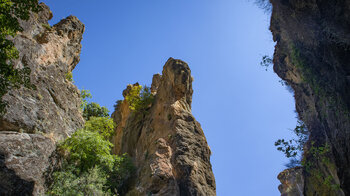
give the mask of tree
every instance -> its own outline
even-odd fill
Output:
[[[107,140],[109,140],[113,134],[114,132],[114,120],[109,117],[98,117],[92,116],[85,124],[85,125],[84,129],[92,132],[96,131],[97,132]]]
[[[142,88],[142,86],[140,85],[138,86],[133,86],[129,93],[126,97],[125,99],[129,105],[129,108],[136,113],[140,113],[145,114],[150,105],[153,103],[154,97],[151,92],[149,87],[146,86]]]
[[[39,12],[41,8],[37,0],[1,0],[0,3],[0,115],[4,115],[6,113],[6,109],[7,103],[1,99],[9,90],[23,86],[29,88],[34,88],[30,81],[30,68],[26,67],[19,69],[14,68],[13,60],[18,59],[19,57],[19,52],[15,47],[13,42],[9,39],[10,37],[14,38],[18,32],[24,31],[23,30],[19,23],[19,19],[22,20],[28,20],[31,12]]]
[[[103,106],[102,108],[98,103],[92,102],[86,105],[83,110],[83,116],[85,119],[86,120],[90,120],[91,117],[109,117],[109,110],[105,107]]]

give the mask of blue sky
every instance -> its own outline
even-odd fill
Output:
[[[280,138],[287,138],[291,136],[290,129],[296,126],[293,96],[279,83],[279,79],[270,68],[267,72],[259,64],[263,55],[272,55],[274,46],[269,29],[269,16],[248,0],[108,0],[104,1],[88,0],[43,0],[52,9],[54,16],[50,23],[54,24],[69,15],[75,15],[86,25],[80,62],[73,73],[75,84],[80,88],[90,89],[94,101],[106,106],[112,111],[115,101],[122,98],[122,90],[130,83],[151,84],[152,74],[161,73],[163,65],[170,56],[188,62],[194,77],[193,114],[201,124],[213,153],[211,159],[217,186],[217,196],[231,196],[280,195],[277,188],[279,183],[276,177],[284,168],[283,164],[287,162],[282,153],[278,152],[273,143]]]

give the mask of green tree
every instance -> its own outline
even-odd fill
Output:
[[[15,69],[14,67],[13,60],[18,59],[19,55],[18,51],[15,47],[13,42],[8,38],[12,37],[16,37],[17,33],[23,31],[23,30],[19,23],[18,19],[24,20],[28,20],[31,12],[39,12],[41,8],[37,0],[0,0],[0,115],[4,115],[6,112],[6,107],[7,103],[1,99],[9,90],[23,86],[29,88],[34,88],[30,81],[30,70],[27,66],[21,69]]]
[[[60,196],[61,195],[68,195],[85,196],[104,195],[108,195],[104,192],[109,188],[106,186],[107,180],[107,175],[102,169],[97,166],[90,169],[86,172],[80,174],[80,175],[76,173],[76,168],[71,165],[65,168],[65,170],[60,171],[53,173],[53,178],[55,182],[52,186],[48,194]],[[107,190],[108,194],[109,191]]]
[[[109,117],[96,117],[92,116],[85,124],[85,125],[84,129],[88,131],[94,132],[96,131],[103,137],[107,140],[109,140],[113,134],[114,132],[114,120]]]
[[[83,110],[83,116],[85,119],[86,120],[90,120],[91,117],[109,117],[109,110],[105,107],[103,106],[102,108],[98,103],[92,102],[86,105]]]
[[[67,159],[69,164],[73,164],[80,169],[80,172],[84,172],[96,165],[102,165],[105,167],[111,168],[113,164],[113,155],[110,154],[111,148],[113,146],[109,141],[104,139],[97,131],[92,132],[84,129],[80,129],[74,133],[71,137],[65,140],[61,147],[63,149],[67,152],[69,156]]]
[[[126,97],[125,99],[129,104],[129,108],[137,113],[146,113],[148,108],[153,103],[154,97],[150,90],[150,88],[146,86],[142,88],[142,86],[140,85],[138,86],[133,86],[129,93]]]
[[[81,96],[80,94],[81,98],[81,107],[80,105],[81,110],[85,110],[83,109],[87,106],[88,102],[88,99],[91,99],[92,97],[92,96],[89,90],[82,89],[81,91],[80,89]]]

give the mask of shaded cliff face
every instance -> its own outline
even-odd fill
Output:
[[[350,95],[350,1],[342,0],[270,0],[273,6],[270,28],[273,34],[273,38],[277,42],[274,55],[274,71],[293,88],[295,93],[296,109],[300,117],[305,123],[310,133],[310,139],[304,148],[303,169],[302,173],[289,173],[293,175],[301,175],[304,182],[304,195],[350,195]],[[285,188],[290,182],[287,177],[280,180]],[[298,195],[288,191],[284,188],[281,195]]]
[[[43,9],[40,13],[32,15],[28,21],[19,22],[25,31],[19,33],[13,40],[18,51],[20,58],[15,62],[15,66],[19,68],[27,65],[31,70],[31,81],[37,89],[28,89],[24,88],[13,90],[2,98],[8,102],[7,114],[0,121],[0,195],[36,195],[44,193],[44,173],[51,164],[49,158],[55,148],[55,142],[66,137],[82,126],[84,122],[79,108],[81,102],[79,92],[75,85],[66,79],[66,74],[72,71],[79,61],[81,46],[82,35],[84,31],[84,26],[75,16],[69,16],[49,29],[48,20],[52,18],[52,13],[46,5],[42,4]]]
[[[191,113],[192,89],[192,78],[190,70],[188,66],[185,62],[170,58],[165,65],[163,69],[162,75],[154,74],[151,91],[155,95],[154,100],[147,113],[143,114],[136,114],[130,110],[129,105],[126,100],[119,102],[112,116],[117,125],[116,129],[116,133],[113,139],[114,147],[113,151],[117,154],[128,153],[133,159],[137,169],[135,178],[127,190],[127,195],[216,195],[216,190],[215,181],[210,162],[210,150],[203,132],[200,125],[195,119]],[[124,97],[128,95],[131,85],[123,92]]]

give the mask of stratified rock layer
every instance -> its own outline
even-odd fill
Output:
[[[293,88],[295,93],[296,109],[300,117],[305,123],[310,133],[310,141],[305,145],[303,161],[304,165],[303,172],[304,184],[303,195],[350,195],[350,102],[350,16],[350,0],[270,0],[273,6],[271,21],[271,30],[275,41],[277,42],[274,55],[274,71]],[[291,178],[296,173],[290,172]],[[284,183],[282,187],[288,187]],[[298,193],[290,195],[301,195]]]
[[[28,66],[31,70],[31,82],[35,85],[36,89],[29,89],[23,88],[10,91],[3,99],[8,102],[7,113],[0,121],[0,195],[40,195],[44,193],[45,189],[44,173],[50,165],[49,158],[56,147],[55,141],[65,138],[83,125],[84,121],[79,110],[81,102],[79,92],[75,85],[66,79],[66,75],[73,70],[79,61],[81,46],[82,35],[84,31],[84,26],[75,16],[70,16],[50,28],[48,21],[53,16],[47,5],[41,4],[43,9],[40,13],[32,15],[28,21],[19,22],[25,31],[19,33],[13,40],[19,52],[19,59],[14,63],[17,68]]]
[[[215,181],[210,162],[210,157],[211,153],[205,137],[200,125],[191,114],[192,91],[192,78],[190,70],[187,64],[183,61],[170,58],[165,65],[163,69],[162,76],[158,74],[154,75],[151,90],[156,97],[146,114],[137,114],[129,109],[129,104],[126,100],[119,102],[112,116],[117,125],[116,130],[116,134],[113,139],[114,147],[113,151],[117,154],[128,153],[133,159],[137,169],[136,176],[126,192],[126,195],[179,195],[183,196],[190,195],[216,195],[216,190]],[[133,85],[129,85],[127,89],[123,92],[125,98]]]

